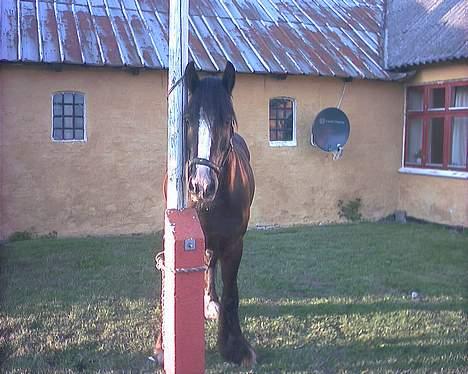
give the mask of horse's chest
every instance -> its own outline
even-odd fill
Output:
[[[223,205],[207,209],[200,209],[198,212],[199,219],[207,240],[214,239],[229,239],[235,236],[242,235],[245,230],[245,225],[242,212],[237,209],[233,209]]]

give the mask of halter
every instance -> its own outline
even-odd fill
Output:
[[[218,165],[208,159],[196,157],[190,160],[189,163],[189,168],[190,168],[195,165],[200,165],[208,167],[214,171],[218,177],[228,158],[229,154],[233,148],[232,140],[231,136],[230,145],[224,156],[223,160],[221,164],[222,165]]]

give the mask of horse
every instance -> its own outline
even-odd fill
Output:
[[[205,261],[206,266],[204,299],[205,307],[205,319],[218,319],[217,347],[224,360],[246,367],[252,367],[256,362],[256,353],[244,336],[241,329],[238,312],[239,308],[239,298],[237,282],[238,271],[243,251],[243,238],[247,230],[255,188],[254,176],[250,163],[250,153],[245,141],[237,132],[237,122],[232,101],[232,93],[235,83],[235,68],[228,60],[222,77],[207,77],[200,79],[193,62],[189,63],[185,69],[184,80],[190,96],[184,118],[186,137],[186,148],[188,191],[188,206],[196,209],[201,226],[204,233],[206,246]],[[215,288],[216,266],[220,262],[223,288],[220,302]],[[162,336],[160,332],[155,345],[155,356],[162,365]]]

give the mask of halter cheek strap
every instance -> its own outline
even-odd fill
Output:
[[[222,168],[226,162],[230,152],[231,152],[233,148],[232,139],[231,137],[230,145],[226,153],[220,166],[217,165],[211,161],[207,159],[203,158],[197,158],[199,157],[194,158],[189,161],[189,166],[190,168],[195,165],[200,165],[209,167],[211,169],[219,176],[220,173]]]

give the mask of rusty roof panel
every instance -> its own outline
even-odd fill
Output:
[[[387,16],[387,44],[385,66],[390,69],[406,69],[415,65],[445,61],[455,59],[468,59],[468,2],[461,0],[420,0],[416,2],[401,0],[393,0],[388,3]]]
[[[299,74],[380,79],[393,79],[395,75],[388,74],[382,66],[381,44],[384,14],[384,0],[190,0],[189,55],[201,69],[208,71],[218,71],[223,68],[227,59],[231,60],[239,72],[250,73]],[[11,62],[32,62],[82,64],[97,66],[112,66],[143,67],[151,69],[168,69],[168,0],[1,0],[0,60]]]
[[[21,41],[21,56],[24,61],[35,61],[39,60],[39,45],[38,30],[35,3],[27,1],[20,2],[20,11],[21,15],[20,19]]]
[[[20,41],[18,37],[18,10],[15,0],[2,0],[0,3],[0,8],[1,12],[0,17],[1,24],[0,35],[0,61],[17,61],[22,58],[18,55],[20,45]]]
[[[77,64],[83,64],[81,47],[79,42],[73,10],[72,5],[60,3],[56,3],[55,8],[57,23],[61,27],[58,27],[59,44],[61,57],[61,61],[56,61],[59,62]]]
[[[53,3],[47,2],[38,2],[38,12],[40,35],[40,46],[41,50],[39,51],[41,58],[41,62],[50,63],[55,63],[61,60],[58,34],[58,30]]]
[[[94,27],[93,20],[88,7],[80,5],[75,5],[75,14],[77,25],[77,29],[83,57],[84,63],[91,65],[99,65],[103,62],[97,36],[97,33]]]
[[[111,22],[106,12],[104,7],[98,6],[93,6],[91,9],[94,21],[95,28],[97,36],[97,40],[99,43],[101,55],[103,61],[103,65],[116,66],[120,66],[124,63],[120,57],[119,48],[113,31]]]

